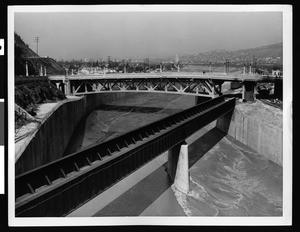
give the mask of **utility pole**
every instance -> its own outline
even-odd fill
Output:
[[[38,49],[39,37],[35,37],[36,47],[36,52],[38,55]]]
[[[255,55],[253,55],[253,63],[252,61],[253,65],[253,73],[255,73],[256,67],[256,62]]]

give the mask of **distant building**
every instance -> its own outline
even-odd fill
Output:
[[[282,75],[282,71],[278,69],[276,70],[272,70],[272,76],[281,76]]]

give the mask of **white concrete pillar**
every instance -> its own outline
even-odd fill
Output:
[[[75,75],[73,73],[73,69],[71,69],[71,75]]]
[[[28,66],[27,61],[25,66],[26,72],[26,76],[29,76],[28,71]]]
[[[185,142],[184,144],[180,144],[170,149],[168,153],[168,157],[167,170],[169,174],[174,181],[174,184],[177,189],[185,193],[189,193],[189,176],[188,155],[188,146]]]
[[[243,73],[244,74],[246,74],[246,68],[244,64]]]
[[[70,82],[68,79],[65,84],[65,95],[71,95],[71,87]]]
[[[40,67],[40,76],[43,76],[42,64]]]
[[[46,71],[46,66],[44,66],[44,76],[47,76]]]
[[[176,188],[181,191],[187,194],[189,191],[189,176],[188,157],[188,145],[186,144],[184,144],[182,145],[181,146],[178,161],[175,179],[174,182]]]

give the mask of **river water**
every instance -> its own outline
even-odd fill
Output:
[[[229,136],[225,136],[216,144],[197,162],[190,168],[190,192],[186,195],[177,190],[172,186],[174,192],[179,203],[182,207],[186,215],[193,216],[282,216],[282,168],[278,165],[262,156],[256,153],[251,149],[240,143]],[[202,140],[201,144],[195,144],[188,153],[198,152],[200,146],[206,143]],[[213,134],[217,135],[219,133],[216,129]]]
[[[215,129],[214,129],[189,146],[190,166],[190,191],[187,195],[179,191],[173,185],[165,186],[169,189],[170,195],[164,194],[159,198],[153,200],[141,210],[141,203],[140,208],[136,216],[140,215],[147,216],[172,216],[184,214],[188,216],[282,216],[282,167],[265,158],[239,142]],[[66,154],[79,150],[84,147],[109,139],[187,108],[195,104],[195,97],[177,95],[159,94],[151,94],[147,93],[114,101],[101,106],[95,110],[85,119],[78,126],[67,149]],[[107,207],[96,215],[127,216],[128,212],[123,214],[115,211],[118,206],[114,206],[114,213]],[[120,203],[126,201],[126,197],[134,197],[139,195],[138,187],[132,189],[119,200]],[[174,204],[178,205],[181,210],[174,210]],[[159,178],[168,178],[161,173]],[[172,211],[166,208],[173,204]],[[118,205],[117,199],[113,204]]]

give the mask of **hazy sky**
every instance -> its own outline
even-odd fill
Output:
[[[278,12],[217,13],[205,12],[128,12],[54,13],[15,13],[15,30],[32,49],[36,51],[35,37],[39,35],[39,55],[44,56],[49,56],[56,59],[78,59],[82,58],[105,59],[109,55],[113,58],[131,58],[162,57],[198,53],[216,49],[237,50],[282,42],[282,13]]]

